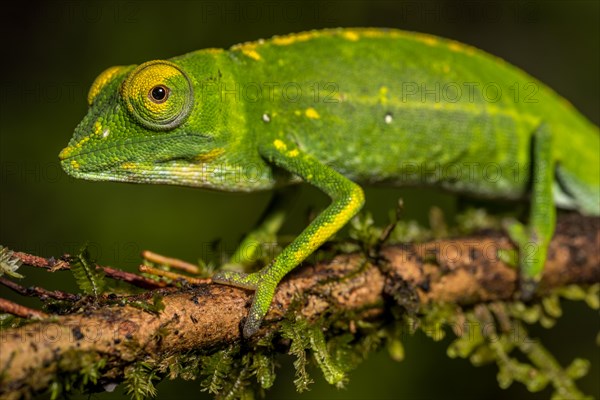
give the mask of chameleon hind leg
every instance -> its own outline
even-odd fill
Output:
[[[298,190],[297,186],[278,189],[270,201],[256,228],[246,235],[230,258],[228,263],[222,267],[225,270],[248,272],[260,257],[262,252],[266,247],[265,245],[276,243],[277,235],[289,212],[289,205],[297,195]]]
[[[532,297],[541,278],[547,254],[549,244],[554,232],[556,220],[556,211],[554,203],[552,188],[554,180],[554,164],[552,148],[552,135],[548,124],[541,124],[533,135],[532,151],[531,196],[529,222],[526,226],[517,221],[509,221],[506,227],[508,235],[518,248],[518,264],[520,279],[520,287],[521,297],[526,300]]]
[[[313,220],[307,228],[272,261],[270,265],[257,272],[249,274],[231,271],[218,271],[212,278],[214,282],[256,290],[248,317],[243,328],[243,336],[248,338],[258,331],[259,327],[271,304],[277,285],[283,277],[300,263],[340,229],[359,211],[364,202],[364,195],[360,187],[328,166],[323,164],[310,155],[304,154],[294,146],[285,143],[281,140],[275,140],[272,145],[261,148],[262,155],[272,163],[300,177],[305,181],[319,188],[332,198],[331,204]]]

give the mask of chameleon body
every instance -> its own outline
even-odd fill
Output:
[[[301,181],[314,185],[330,196],[333,202],[263,270],[250,274],[222,270],[214,276],[213,281],[257,290],[243,333],[247,337],[256,332],[269,307],[278,281],[356,215],[365,201],[360,184],[416,185],[433,186],[472,196],[499,199],[530,199],[531,209],[527,226],[514,221],[506,227],[518,247],[523,292],[532,292],[542,273],[547,247],[554,230],[555,205],[590,215],[600,215],[600,138],[598,128],[545,85],[508,63],[465,44],[432,36],[387,29],[338,29],[307,32],[237,45],[227,50],[207,48],[165,61],[150,61],[139,66],[110,67],[94,81],[88,97],[90,109],[59,158],[66,173],[83,179],[183,185],[228,191],[266,190]],[[523,250],[528,246],[534,246],[534,255]]]

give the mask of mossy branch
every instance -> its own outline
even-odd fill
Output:
[[[17,327],[0,331],[0,395],[18,398],[21,394],[43,391],[57,384],[57,377],[87,368],[91,371],[87,380],[88,387],[98,385],[107,388],[131,376],[149,381],[176,374],[177,365],[162,362],[177,357],[182,361],[191,351],[209,356],[218,350],[231,349],[217,356],[238,353],[240,344],[249,347],[261,346],[261,341],[270,341],[275,332],[292,331],[286,324],[298,318],[308,321],[326,321],[347,326],[350,333],[357,332],[356,321],[376,321],[390,318],[390,309],[416,315],[437,305],[452,304],[468,308],[479,304],[515,300],[517,289],[517,272],[496,257],[497,249],[513,249],[511,242],[499,232],[486,231],[475,237],[438,240],[422,244],[385,246],[368,257],[360,253],[339,255],[330,260],[302,267],[292,273],[279,285],[273,304],[259,333],[249,342],[243,343],[241,329],[252,298],[252,292],[210,283],[153,289],[141,294],[127,296],[125,301],[107,301],[111,296],[101,295],[65,315],[55,315]],[[540,295],[571,284],[587,285],[600,282],[600,219],[568,214],[561,217],[550,247],[545,271],[540,287]],[[272,365],[255,358],[244,371],[248,376],[256,370],[271,371]],[[322,363],[329,363],[324,340],[317,334],[313,343]],[[342,383],[342,372],[329,368],[332,383]],[[222,385],[217,378],[208,385],[211,392]],[[266,374],[263,389],[271,385],[273,376]],[[280,341],[289,347],[289,338],[280,334]],[[150,371],[142,377],[134,372],[140,369]],[[199,363],[194,357],[189,357],[190,363]],[[262,347],[259,355],[264,355],[267,347]],[[170,365],[160,370],[156,365]],[[89,359],[86,365],[81,365],[83,359]],[[149,304],[141,308],[135,304]],[[28,263],[26,254],[22,262]],[[144,393],[132,393],[144,397]]]

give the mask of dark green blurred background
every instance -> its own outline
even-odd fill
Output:
[[[0,127],[1,149],[0,243],[14,249],[51,257],[74,251],[87,239],[93,256],[102,264],[132,269],[139,263],[139,252],[145,248],[191,261],[216,255],[209,245],[219,237],[225,250],[232,250],[242,234],[252,227],[271,194],[223,194],[184,188],[84,182],[70,179],[60,170],[57,155],[86,111],[86,93],[92,81],[105,67],[170,57],[206,47],[228,47],[236,43],[314,28],[345,26],[377,26],[419,31],[448,37],[477,46],[520,67],[557,90],[597,125],[600,119],[599,74],[599,2],[566,1],[487,2],[399,1],[257,1],[83,2],[70,1],[3,6]],[[385,353],[375,354],[352,374],[348,390],[340,391],[326,385],[317,370],[313,375],[316,381],[309,393],[294,394],[290,358],[284,356],[276,385],[267,398],[321,399],[326,398],[548,398],[549,391],[533,396],[517,383],[507,390],[497,389],[496,367],[472,368],[466,360],[450,360],[444,355],[447,342],[435,343],[419,335],[406,340],[406,360],[394,364]],[[533,330],[565,365],[578,355],[592,359],[593,368],[579,386],[599,398],[600,358],[594,339],[599,327],[598,314],[579,304],[566,304],[566,315],[552,331]],[[382,224],[400,194],[406,198],[407,218],[425,219],[427,207],[439,203],[451,211],[454,201],[446,195],[371,188],[367,193],[367,206]],[[325,198],[310,188],[304,188],[291,220],[286,225],[283,233],[296,233],[303,227],[308,207],[325,204]],[[209,397],[200,393],[197,382],[177,382],[159,384],[159,398]],[[73,282],[68,274],[49,275],[23,268],[27,284],[36,283],[51,287],[72,288]],[[121,386],[111,396],[95,394],[92,398],[121,398]],[[2,287],[0,296],[17,299]]]

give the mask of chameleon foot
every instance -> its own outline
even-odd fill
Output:
[[[524,301],[528,301],[532,299],[535,293],[539,283],[547,249],[547,244],[539,244],[536,240],[536,235],[532,234],[530,228],[515,220],[510,219],[504,221],[504,227],[509,236],[518,249],[515,254],[506,252],[502,255],[508,259],[510,265],[515,263],[519,273],[519,298]]]
[[[278,280],[270,280],[266,278],[264,274],[258,273],[244,274],[246,273],[231,271],[218,271],[212,278],[213,282],[248,289],[256,290],[248,317],[243,328],[243,336],[246,338],[253,336],[258,330],[270,306]]]

